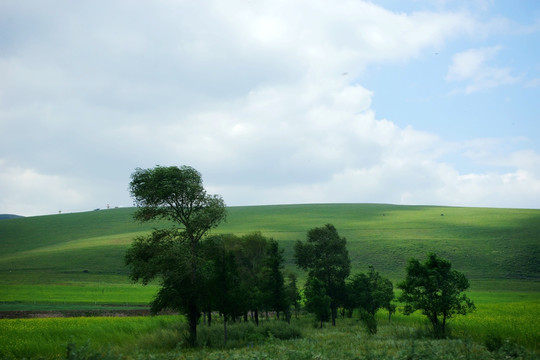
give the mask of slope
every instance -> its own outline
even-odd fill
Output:
[[[334,224],[342,236],[347,238],[353,269],[363,271],[371,264],[383,274],[393,279],[403,278],[405,265],[409,257],[423,257],[430,252],[435,252],[452,261],[455,267],[466,274],[472,281],[489,280],[526,280],[537,284],[540,278],[540,210],[472,208],[425,206],[406,206],[371,204],[323,204],[319,205],[298,205],[230,207],[228,221],[213,232],[243,234],[257,230],[279,241],[284,250],[288,269],[295,270],[292,257],[294,242],[305,239],[306,230],[329,223]],[[164,223],[139,225],[132,220],[133,208],[126,208],[82,213],[11,219],[0,221],[0,284],[55,284],[65,282],[93,282],[125,284],[129,283],[123,260],[124,253],[135,236],[146,233],[154,227],[168,226]]]

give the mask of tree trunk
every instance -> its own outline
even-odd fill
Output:
[[[188,319],[189,329],[189,339],[188,341],[190,346],[194,346],[196,345],[197,337],[197,325],[199,314],[196,303],[193,300],[189,305]]]
[[[211,326],[212,318],[212,313],[210,310],[208,313],[208,324],[209,328]]]
[[[256,326],[258,327],[259,325],[259,316],[258,309],[255,309],[254,313]]]
[[[224,319],[224,343],[226,344],[228,339],[227,326],[227,316],[225,316]]]
[[[332,305],[331,310],[332,326],[336,326],[337,307],[338,306],[333,306]]]

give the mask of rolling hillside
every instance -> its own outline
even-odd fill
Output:
[[[304,240],[308,229],[328,223],[334,224],[341,235],[346,237],[354,271],[365,271],[370,264],[384,275],[396,280],[403,279],[405,265],[409,257],[424,258],[427,253],[434,252],[452,261],[455,268],[465,273],[474,285],[492,282],[498,284],[519,283],[523,286],[538,290],[540,281],[540,210],[406,206],[371,204],[326,204],[322,205],[301,205],[229,207],[227,221],[213,233],[235,233],[239,235],[256,230],[279,241],[285,251],[286,269],[295,270],[292,258],[292,249],[296,240]],[[120,287],[130,286],[123,260],[124,254],[134,237],[167,224],[161,223],[140,225],[132,220],[133,208],[124,208],[80,213],[9,219],[0,222],[0,286],[9,286],[0,297],[0,301],[24,300],[9,297],[15,287],[30,284],[42,286],[75,283],[116,284]]]

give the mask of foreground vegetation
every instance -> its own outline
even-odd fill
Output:
[[[266,320],[258,327],[251,323],[238,323],[229,326],[229,341],[224,346],[221,322],[217,319],[211,327],[198,326],[198,348],[191,349],[184,346],[187,339],[187,325],[177,316],[159,316],[157,317],[41,319],[0,320],[0,358],[8,359],[31,358],[60,359],[80,359],[100,358],[111,359],[267,359],[466,359],[534,359],[538,358],[531,349],[527,350],[513,341],[498,334],[496,328],[482,333],[454,336],[441,340],[434,340],[424,326],[411,326],[406,320],[398,317],[390,323],[387,319],[382,321],[377,334],[369,335],[357,319],[340,319],[336,327],[328,326],[318,330],[311,316],[302,316],[298,319],[293,318],[290,325],[282,321]],[[461,331],[461,325],[456,324],[455,333]],[[538,325],[535,325],[536,337],[538,342]]]

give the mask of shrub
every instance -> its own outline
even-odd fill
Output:
[[[66,360],[111,360],[119,358],[110,352],[105,352],[96,350],[91,347],[88,340],[83,346],[78,347],[72,340],[68,343],[67,347]]]
[[[365,326],[367,331],[370,335],[373,335],[377,333],[377,321],[375,317],[373,315],[366,311],[361,311],[360,314],[360,319]]]
[[[242,323],[230,324],[228,327],[228,340],[225,345],[223,329],[221,326],[199,327],[197,338],[197,343],[199,347],[217,348],[230,348],[244,346],[256,343],[260,343],[274,338],[283,340],[290,339],[300,338],[301,334],[299,329],[284,322],[280,321],[273,321],[257,327],[252,323]]]
[[[486,338],[484,343],[487,349],[491,352],[495,352],[499,350],[503,344],[503,340],[501,336],[497,334],[491,333],[489,333]]]

